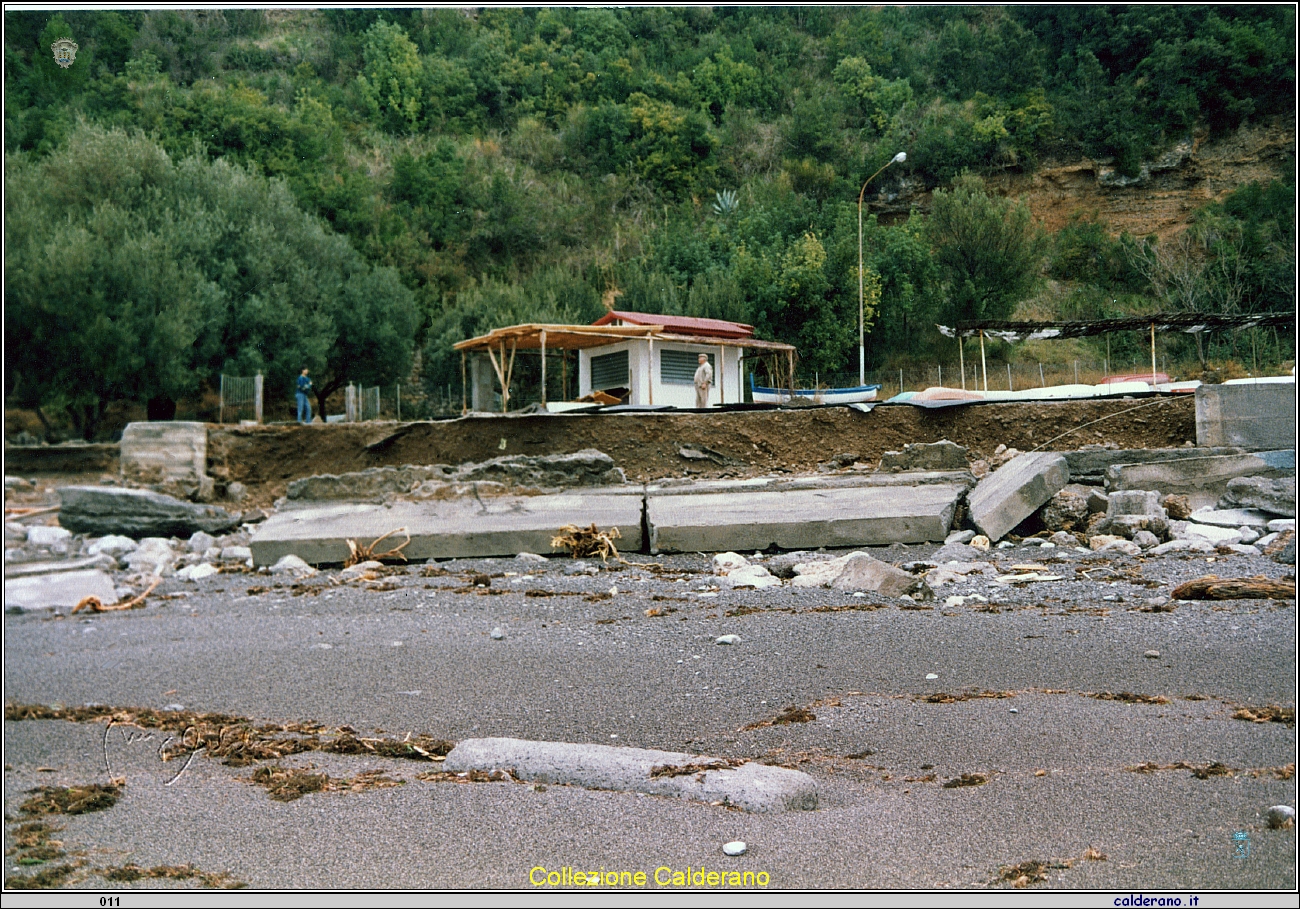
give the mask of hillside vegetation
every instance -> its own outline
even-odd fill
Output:
[[[1163,240],[1114,234],[1103,221],[1081,217],[1051,235],[1036,226],[1022,202],[993,193],[990,179],[1084,157],[1106,162],[1118,179],[1135,178],[1176,144],[1292,116],[1295,93],[1295,9],[1278,6],[513,9],[7,12],[5,37],[6,263],[6,401],[93,437],[112,402],[137,402],[164,416],[226,374],[265,373],[269,389],[288,389],[302,365],[311,366],[323,398],[346,382],[407,382],[414,358],[429,389],[461,381],[451,343],[517,321],[592,321],[608,307],[735,319],[800,347],[800,377],[857,376],[858,194],[868,176],[863,231],[869,367],[954,358],[955,346],[932,329],[936,321],[1032,314],[1084,319],[1155,310],[1269,311],[1294,308],[1295,221],[1293,159],[1279,178],[1247,184],[1198,212],[1186,234]],[[1167,354],[1208,367],[1240,341],[1232,336],[1198,349],[1190,339],[1169,338]],[[48,48],[61,36],[78,42],[76,63],[60,69]],[[1264,359],[1274,363],[1294,357],[1292,340],[1269,337]],[[910,216],[876,215],[915,200]]]

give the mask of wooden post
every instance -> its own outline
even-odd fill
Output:
[[[647,375],[648,382],[647,391],[647,401],[650,406],[654,404],[653,396],[654,378],[655,374],[653,356],[653,335],[648,335],[646,339],[647,341],[648,362]]]
[[[263,421],[263,398],[264,380],[263,376],[259,371],[254,378],[254,420],[260,425]]]
[[[1150,328],[1151,357],[1152,363],[1152,386],[1153,390],[1157,383],[1156,368],[1155,330],[1155,323],[1152,322]]]
[[[562,400],[568,401],[567,390],[567,350],[561,349],[562,369]]]
[[[541,406],[544,411],[546,408],[546,332],[543,328],[540,332],[541,372]]]
[[[790,397],[792,401],[795,396],[794,360],[794,353],[792,350],[787,352],[787,356],[789,371],[790,387]]]
[[[467,388],[466,365],[466,352],[462,350],[462,417],[467,413]]]
[[[983,389],[986,394],[988,390],[987,379],[987,368],[985,352],[984,339],[983,331],[981,329],[979,334],[980,340],[981,361],[983,376]]]
[[[517,340],[512,339],[510,360],[505,372],[503,387],[503,413],[507,412],[507,404],[509,396],[508,390],[512,380],[513,368],[517,346]],[[501,353],[502,362],[505,363],[504,348],[504,342],[502,342]]]

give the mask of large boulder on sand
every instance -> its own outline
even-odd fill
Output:
[[[58,489],[61,498],[60,525],[71,531],[95,536],[118,535],[139,539],[146,537],[173,537],[188,538],[197,531],[219,534],[238,526],[240,518],[218,507],[190,503],[169,496],[147,490],[83,486]]]

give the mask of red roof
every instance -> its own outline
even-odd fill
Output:
[[[591,324],[598,326],[609,325],[617,321],[632,325],[659,325],[672,332],[701,336],[736,339],[753,337],[754,326],[717,319],[617,311],[610,311]]]

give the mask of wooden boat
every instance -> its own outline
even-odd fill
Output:
[[[881,386],[878,384],[844,388],[804,389],[777,389],[755,385],[752,374],[750,380],[753,403],[786,404],[795,403],[832,405],[858,403],[874,401]]]

